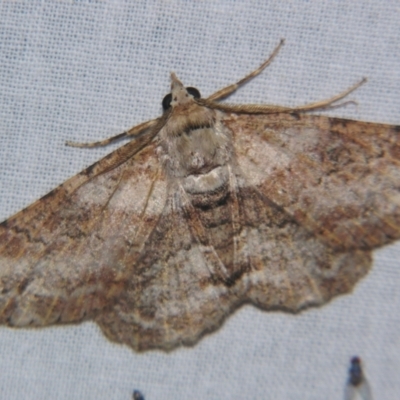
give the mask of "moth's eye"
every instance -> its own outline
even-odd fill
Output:
[[[186,89],[188,93],[194,97],[195,98],[199,98],[201,97],[200,93],[198,89],[193,87],[187,87]]]
[[[162,105],[164,111],[165,111],[171,107],[172,95],[173,94],[169,93],[163,98]]]

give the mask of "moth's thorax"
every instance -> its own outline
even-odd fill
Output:
[[[192,103],[173,108],[172,115],[160,133],[159,156],[166,174],[171,180],[179,180],[185,190],[189,193],[204,193],[216,190],[225,184],[228,178],[227,165],[232,161],[233,149],[231,133],[221,122],[221,113],[198,105],[192,101]]]

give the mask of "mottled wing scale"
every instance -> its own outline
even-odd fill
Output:
[[[235,143],[237,155],[243,171],[245,171],[250,185],[256,186],[263,194],[293,217],[297,222],[316,234],[326,243],[338,250],[361,248],[370,249],[400,238],[400,128],[394,126],[345,120],[304,114],[281,114],[279,115],[257,116],[244,115],[227,117],[227,126],[235,126]]]
[[[395,127],[306,115],[304,111],[327,106],[345,96],[360,84],[328,100],[292,109],[286,107],[254,105],[221,105],[215,101],[227,96],[269,64],[271,57],[254,72],[235,84],[222,89],[207,99],[198,98],[199,92],[184,88],[175,75],[171,75],[171,92],[163,102],[164,113],[161,118],[144,123],[114,138],[93,144],[102,145],[116,138],[134,136],[134,140],[66,182],[48,195],[0,225],[0,323],[16,326],[40,326],[94,319],[110,339],[128,345],[137,350],[160,348],[167,350],[182,344],[193,344],[204,334],[217,328],[232,311],[244,303],[252,303],[261,308],[297,311],[308,306],[323,304],[334,296],[351,290],[356,282],[369,271],[371,263],[371,249],[400,238],[400,166],[399,129]]]
[[[48,195],[0,225],[0,281],[1,285],[0,300],[0,322],[13,326],[41,326],[56,323],[75,322],[94,317],[99,312],[110,306],[126,285],[127,278],[131,278],[133,265],[149,233],[156,223],[165,201],[166,185],[154,153],[154,145],[150,144],[140,153],[108,172],[110,162],[115,163],[116,152],[67,181]],[[131,142],[127,145],[134,153],[138,143]]]
[[[266,199],[276,205],[297,227],[287,238],[286,248],[295,249],[303,245],[301,252],[289,259],[283,270],[291,274],[290,262],[296,259],[296,267],[287,284],[298,297],[302,288],[306,295],[308,289],[310,299],[313,304],[323,303],[335,295],[350,291],[358,280],[368,272],[371,262],[371,249],[400,238],[400,164],[399,129],[386,125],[349,121],[319,116],[283,114],[278,116],[229,115],[225,121],[228,126],[235,126],[235,148],[239,164],[246,177],[246,184],[258,191]],[[268,306],[269,300],[265,300],[266,294],[271,292],[270,284],[263,287],[261,278],[251,289],[253,300],[262,307]],[[269,265],[261,263],[265,281],[273,280],[273,274]],[[302,307],[303,301],[295,301],[293,306],[282,304],[291,309]],[[295,239],[304,234],[297,247]]]

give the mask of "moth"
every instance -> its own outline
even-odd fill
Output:
[[[348,381],[347,381],[345,389],[345,393],[344,400],[355,400],[359,393],[361,400],[373,400],[372,392],[369,384],[366,378],[361,365],[361,359],[356,356],[351,359],[350,364]]]
[[[30,206],[0,224],[0,323],[13,327],[40,327],[94,320],[110,340],[128,345],[139,351],[157,348],[165,350],[196,343],[204,334],[216,330],[228,315],[244,304],[252,304],[262,309],[297,312],[311,306],[320,306],[339,294],[349,292],[371,267],[371,250],[400,238],[400,127],[310,115],[310,111],[330,108],[359,86],[363,81],[333,98],[294,108],[274,105],[235,105],[220,102],[262,71],[271,61],[282,45],[282,41],[270,57],[257,69],[235,84],[228,86],[203,99],[196,88],[184,86],[175,74],[171,73],[171,92],[163,100],[163,114],[112,138],[91,144],[68,143],[79,147],[104,145],[122,137],[131,138],[129,142],[67,181]]]

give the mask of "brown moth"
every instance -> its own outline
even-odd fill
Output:
[[[219,102],[263,70],[280,48],[282,41],[269,59],[248,76],[206,98],[201,98],[197,89],[184,87],[175,74],[171,74],[171,93],[164,98],[162,116],[139,125],[111,139],[91,144],[68,144],[87,147],[107,144],[116,138],[131,137],[131,141],[86,169],[0,225],[0,323],[15,327],[38,327],[95,320],[109,339],[129,345],[135,350],[164,349],[193,344],[204,334],[218,328],[226,317],[241,305],[250,303],[264,310],[277,309],[296,312],[307,307],[322,305],[337,295],[351,291],[357,281],[367,274],[372,262],[371,251],[400,237],[400,127],[310,115],[308,111],[328,108],[364,82],[330,99],[294,108],[271,105],[232,105]]]

